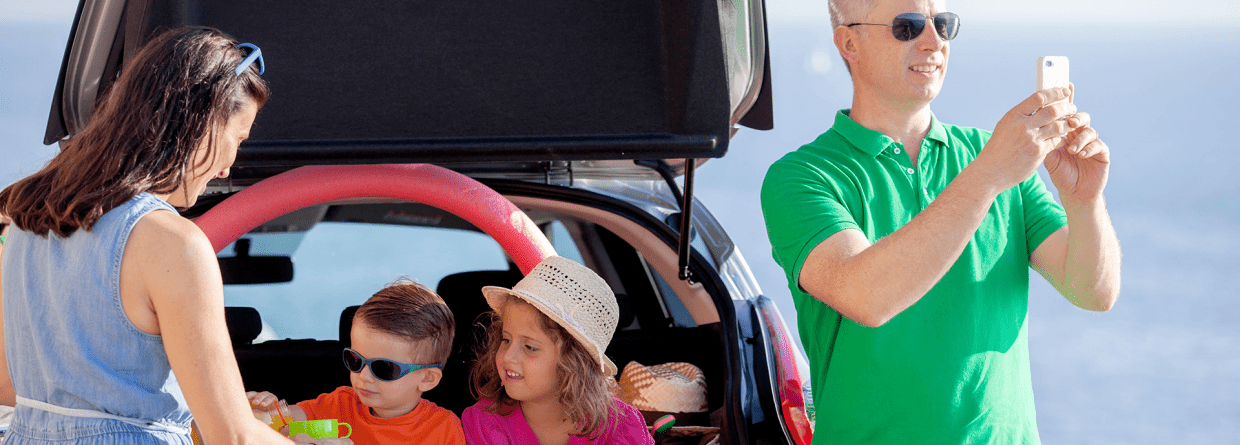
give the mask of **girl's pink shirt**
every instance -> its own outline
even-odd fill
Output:
[[[480,400],[462,413],[462,425],[467,443],[472,444],[538,444],[536,436],[526,421],[519,406],[512,412],[507,415],[492,414],[484,409],[494,402],[487,400]],[[636,444],[653,445],[654,441],[639,410],[613,397],[613,402],[619,409],[619,415],[610,421],[607,429],[595,440],[573,436],[568,440],[568,445],[609,444]]]

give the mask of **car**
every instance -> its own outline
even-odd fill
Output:
[[[721,444],[809,444],[814,429],[807,366],[773,301],[763,295],[744,258],[709,210],[693,197],[694,171],[705,159],[723,157],[738,125],[767,130],[772,126],[764,2],[760,0],[605,2],[279,2],[82,0],[71,32],[44,139],[48,145],[76,133],[88,121],[94,102],[131,55],[161,29],[189,25],[213,26],[261,48],[260,62],[274,91],[226,179],[215,180],[195,206],[181,211],[201,227],[219,253],[230,335],[246,389],[270,391],[291,401],[310,399],[349,382],[341,360],[355,308],[386,283],[405,276],[435,289],[455,312],[457,337],[442,383],[427,398],[458,413],[474,402],[466,380],[477,342],[479,315],[488,310],[479,288],[486,285],[512,286],[542,258],[557,253],[596,270],[615,291],[621,320],[606,353],[617,365],[689,362],[706,374],[708,412],[677,424],[680,434],[718,434]]]

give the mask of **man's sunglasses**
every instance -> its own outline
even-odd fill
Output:
[[[844,25],[850,27],[862,25],[886,26],[891,27],[893,36],[900,41],[909,41],[918,37],[924,29],[927,21],[932,17],[919,13],[903,13],[896,16],[891,24],[859,23]],[[948,41],[955,38],[960,28],[960,20],[957,14],[949,12],[942,12],[932,16],[935,29],[943,40]]]
[[[345,348],[343,352],[343,360],[346,367],[350,372],[360,373],[368,364],[373,375],[378,379],[384,381],[394,381],[414,371],[425,368],[441,368],[442,364],[427,364],[423,365],[407,364],[385,359],[368,359],[350,348]]]

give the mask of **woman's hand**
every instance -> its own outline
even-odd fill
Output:
[[[272,393],[264,391],[262,392],[250,391],[245,393],[252,408],[266,410],[276,410],[280,401],[280,399]]]

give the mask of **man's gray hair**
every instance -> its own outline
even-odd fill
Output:
[[[828,0],[829,11],[833,29],[840,26],[848,24],[862,22],[867,15],[876,7],[874,0]]]
[[[837,27],[849,24],[863,22],[866,16],[876,8],[875,0],[828,0],[828,5],[832,26],[832,33]],[[840,54],[847,70],[851,75],[851,67],[849,62]]]

